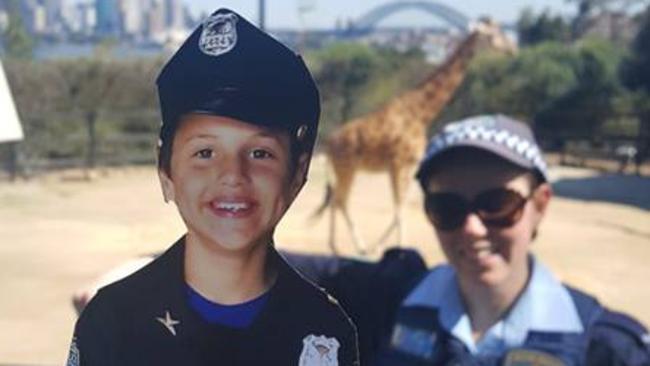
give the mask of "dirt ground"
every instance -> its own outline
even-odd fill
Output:
[[[72,293],[112,267],[136,256],[163,250],[183,233],[183,227],[173,206],[163,204],[154,168],[123,168],[101,172],[90,182],[81,180],[78,172],[59,173],[12,184],[0,181],[0,330],[0,364],[28,364],[51,365],[64,364],[75,318],[70,300]],[[607,184],[607,189],[623,192],[640,205],[627,205],[599,201],[592,196],[587,201],[556,196],[534,248],[539,257],[565,281],[594,293],[611,307],[629,312],[650,325],[650,265],[650,178],[639,178],[630,185],[630,180],[620,179]],[[325,175],[323,160],[319,158],[312,168],[309,183],[282,223],[276,237],[279,247],[298,251],[327,253],[327,216],[314,224],[306,220],[323,198]],[[360,175],[355,182],[350,205],[353,218],[357,221],[362,236],[369,242],[376,241],[392,216],[388,178],[384,175]],[[404,210],[406,245],[417,247],[432,265],[442,260],[434,235],[421,211],[419,190],[412,184]],[[592,171],[553,167],[553,177],[580,183],[583,178],[586,190],[596,175]],[[353,253],[343,220],[339,219],[338,242],[346,253]]]

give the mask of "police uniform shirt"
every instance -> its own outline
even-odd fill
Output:
[[[101,289],[82,313],[77,323],[67,365],[95,366],[100,365],[246,365],[353,366],[358,364],[356,332],[353,324],[334,299],[296,273],[273,248],[269,254],[278,262],[278,274],[276,282],[270,290],[268,301],[251,325],[243,330],[216,324],[210,324],[191,308],[188,302],[184,277],[184,242],[183,237],[161,256],[133,275]]]
[[[397,312],[395,323],[389,337],[385,341],[375,364],[383,366],[392,365],[412,366],[421,365],[643,365],[650,365],[650,349],[645,328],[633,319],[623,314],[607,310],[592,297],[560,283],[545,266],[531,256],[532,274],[527,286],[505,317],[491,327],[478,343],[473,341],[471,330],[471,324],[461,299],[455,272],[449,265],[439,266],[430,271],[406,298]]]
[[[428,307],[437,309],[439,321],[444,330],[463,342],[471,353],[478,356],[494,356],[503,355],[505,351],[523,345],[530,331],[569,333],[582,333],[584,329],[576,308],[568,291],[542,263],[533,259],[531,278],[524,291],[506,316],[487,330],[478,343],[473,340],[470,319],[464,308],[460,295],[455,272],[449,265],[440,266],[434,269],[405,300],[403,305]]]

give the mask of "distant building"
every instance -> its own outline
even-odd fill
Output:
[[[27,30],[34,35],[41,35],[45,33],[47,24],[46,13],[45,9],[41,3],[36,0],[25,0],[21,2],[21,9],[20,7],[22,18]]]
[[[5,32],[9,25],[9,16],[5,9],[0,9],[0,32]]]
[[[79,22],[79,32],[83,35],[88,35],[88,36],[93,34],[97,24],[96,8],[92,4],[88,3],[81,3],[76,6]]]
[[[122,28],[121,16],[119,6],[119,2],[116,0],[95,0],[96,18],[96,34],[101,37],[120,37]]]
[[[162,0],[152,0],[150,4],[146,18],[146,33],[149,39],[153,40],[160,41],[164,38],[164,34],[166,26],[165,22],[166,18],[165,5]]]
[[[45,14],[45,18],[46,32],[50,35],[61,34],[64,30],[64,20],[62,15],[63,7],[63,0],[43,0],[42,4],[44,8]]]
[[[184,29],[186,25],[185,22],[185,15],[184,6],[181,0],[165,0],[166,23],[167,27],[174,29]]]
[[[120,13],[122,20],[122,34],[131,38],[139,38],[143,32],[143,25],[144,21],[142,8],[143,2],[139,0],[120,0]]]
[[[622,12],[615,12],[605,11],[588,19],[582,26],[580,32],[581,36],[596,36],[617,42],[630,42],[635,36],[638,31],[640,25],[630,16]]]

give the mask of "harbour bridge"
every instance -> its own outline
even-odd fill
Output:
[[[386,3],[375,8],[363,15],[353,22],[347,32],[355,34],[362,34],[370,32],[384,19],[396,13],[406,10],[416,10],[428,13],[438,18],[453,28],[463,33],[467,32],[470,18],[461,12],[447,5],[434,1],[397,1]]]

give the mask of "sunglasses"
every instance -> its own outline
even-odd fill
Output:
[[[475,213],[486,226],[503,228],[512,226],[520,220],[523,214],[525,204],[532,196],[535,190],[526,198],[516,191],[504,188],[496,188],[479,193],[473,200],[469,201],[457,193],[441,192],[433,193],[427,192],[425,196],[425,210],[430,220],[438,230],[447,231],[455,230],[463,225],[469,213]]]

